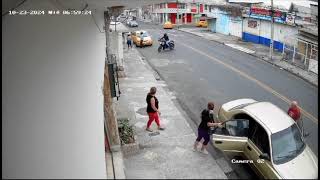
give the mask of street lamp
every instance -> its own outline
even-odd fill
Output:
[[[273,38],[274,34],[274,25],[273,10],[274,12],[273,7],[273,0],[271,0],[271,30],[270,45],[270,55],[269,53],[270,60],[272,60],[273,52],[273,40],[274,36]]]

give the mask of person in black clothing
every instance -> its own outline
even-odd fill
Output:
[[[128,47],[132,48],[132,39],[130,33],[127,37],[127,41],[128,49],[130,48]]]
[[[147,95],[146,99],[147,105],[147,112],[149,116],[149,121],[148,121],[146,130],[150,132],[154,131],[150,128],[152,122],[155,120],[159,130],[164,130],[164,128],[160,126],[160,120],[159,115],[162,113],[159,110],[159,102],[157,98],[155,97],[156,91],[156,87],[151,87],[150,91]]]
[[[143,46],[143,40],[144,36],[142,30],[140,33],[140,48],[144,47]]]
[[[213,114],[214,104],[213,102],[209,102],[207,108],[208,109],[204,109],[201,114],[201,122],[198,128],[198,136],[194,144],[194,151],[196,151],[199,143],[202,138],[204,139],[201,149],[200,153],[201,152],[205,154],[209,154],[208,153],[206,150],[207,145],[210,139],[210,136],[209,131],[210,127],[222,127],[221,124],[222,123],[215,123],[214,121]]]
[[[169,35],[168,37],[167,33],[164,33],[163,37],[161,39],[163,38],[165,41],[165,46],[168,47],[170,46],[168,45],[169,39]],[[163,47],[163,51],[165,48],[166,47]]]

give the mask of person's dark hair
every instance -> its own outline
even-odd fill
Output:
[[[209,110],[213,110],[214,108],[214,103],[212,102],[208,102],[208,105],[207,106]]]
[[[149,92],[148,95],[154,95],[155,94],[157,90],[156,87],[151,87]]]

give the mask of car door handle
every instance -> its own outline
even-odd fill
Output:
[[[251,151],[252,150],[251,147],[247,146],[247,150],[248,149]]]
[[[215,141],[215,144],[222,144],[222,141]]]

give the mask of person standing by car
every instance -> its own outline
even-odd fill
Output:
[[[154,132],[153,131],[150,127],[152,122],[155,120],[156,123],[158,127],[158,130],[164,130],[164,128],[160,126],[160,120],[159,115],[160,117],[161,113],[159,110],[159,102],[155,95],[157,90],[156,87],[151,87],[151,88],[148,94],[147,95],[146,99],[147,105],[147,112],[149,116],[149,120],[148,121],[146,130],[150,132]]]
[[[208,142],[209,142],[210,138],[210,136],[209,131],[210,127],[222,127],[221,124],[222,123],[215,123],[214,120],[214,112],[213,114],[214,107],[214,103],[212,102],[208,102],[207,109],[204,109],[201,113],[201,123],[199,124],[198,131],[198,135],[194,144],[193,150],[196,151],[199,143],[202,138],[204,139],[204,143],[203,141],[202,146],[200,152],[205,153],[203,154],[208,154],[207,150],[206,150]]]
[[[143,46],[143,35],[144,37],[142,30],[140,33],[140,48],[144,47]]]
[[[132,39],[130,34],[129,33],[127,37],[127,41],[128,49],[130,48],[128,47],[132,48]]]
[[[302,135],[306,136],[309,134],[306,132],[304,132],[303,124],[302,122],[300,108],[299,109],[297,101],[292,101],[291,105],[287,112],[290,117],[294,120],[300,129],[300,131],[304,134]]]

